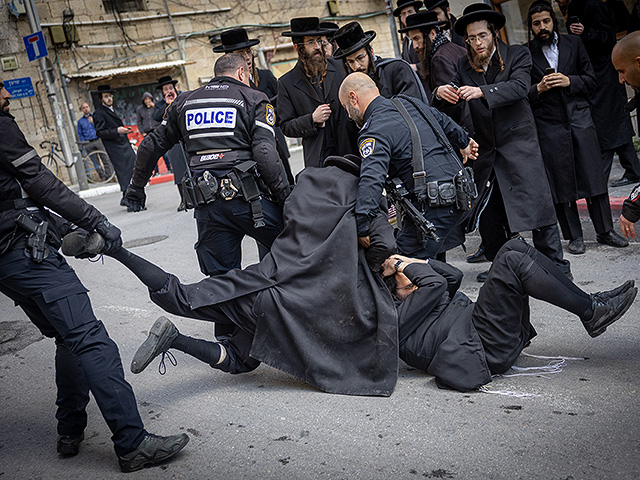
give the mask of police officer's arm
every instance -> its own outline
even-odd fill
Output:
[[[106,121],[105,113],[98,110],[94,113],[94,126],[98,137],[104,140],[113,140],[117,139],[120,134],[118,132],[118,127],[108,127]]]
[[[511,73],[508,80],[488,85],[483,85],[479,87],[484,96],[482,99],[486,104],[489,109],[506,106],[516,103],[528,96],[531,80],[530,74],[532,62],[530,52],[528,48],[524,46],[510,47],[514,57]]]
[[[106,219],[97,209],[83,200],[70,190],[48,169],[43,165],[36,151],[28,143],[15,122],[11,121],[0,123],[0,136],[3,140],[0,144],[0,167],[19,181],[22,188],[34,202],[49,208],[68,220],[89,231],[95,230],[98,225]]]
[[[269,188],[277,197],[282,204],[289,193],[289,185],[283,174],[284,170],[276,149],[275,132],[274,128],[276,123],[275,110],[268,100],[265,94],[263,99],[257,102],[251,116],[251,145],[253,158],[257,165],[258,172]]]
[[[362,159],[355,210],[357,225],[357,237],[366,237],[370,234],[371,223],[377,214],[381,199],[385,180],[389,170],[391,151],[389,140],[383,134],[369,135],[373,132],[369,131],[363,133],[359,139],[359,148]]]
[[[278,110],[279,124],[284,134],[289,137],[298,138],[304,138],[317,135],[318,131],[313,120],[313,112],[299,116],[298,115],[292,101],[288,90],[281,81],[278,81]]]

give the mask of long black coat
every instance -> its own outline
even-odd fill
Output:
[[[285,136],[302,139],[305,167],[313,166],[320,167],[328,154],[329,149],[335,147],[337,154],[356,153],[357,128],[353,122],[349,121],[346,111],[340,103],[338,93],[341,84],[345,77],[344,69],[341,63],[329,57],[327,71],[323,81],[324,87],[324,98],[322,98],[314,87],[310,83],[301,62],[297,62],[293,69],[278,79],[278,95],[277,106],[280,126]],[[324,127],[320,128],[313,123],[312,113],[321,104],[329,104],[332,112]],[[326,129],[332,129],[335,145],[325,145]]]
[[[499,41],[500,53],[504,62],[504,71],[500,72],[495,53],[486,74],[473,71],[466,56],[459,59],[456,74],[452,82],[459,86],[468,85],[480,87],[484,94],[483,98],[469,101],[474,130],[472,136],[479,144],[479,155],[474,166],[476,181],[481,197],[494,171],[500,188],[511,232],[526,231],[557,223],[551,194],[543,163],[535,127],[535,123],[527,97],[530,85],[531,56],[526,46],[508,46]],[[488,84],[486,77],[495,79]]]
[[[252,357],[298,377],[322,390],[332,393],[359,395],[391,395],[397,380],[398,355],[397,332],[397,315],[392,298],[379,275],[373,274],[367,265],[363,249],[358,245],[353,208],[355,204],[358,178],[330,165],[324,168],[307,168],[299,175],[297,184],[285,203],[283,213],[285,228],[272,245],[270,252],[259,264],[206,279],[196,284],[180,286],[179,295],[171,295],[171,288],[152,293],[150,298],[166,310],[179,315],[212,321],[221,308],[210,308],[231,300],[251,302],[244,310],[251,310],[258,321],[251,352]],[[375,233],[371,242],[379,247],[377,266],[394,251],[393,234],[380,237]],[[385,216],[380,214],[375,232],[387,233],[391,229]]]
[[[570,85],[565,88],[553,88],[541,94],[537,92],[537,84],[542,80],[549,65],[541,48],[536,43],[530,46],[533,60],[529,98],[535,119],[543,158],[555,204],[572,202],[580,198],[587,198],[607,192],[607,184],[602,163],[596,129],[591,117],[589,99],[596,86],[596,78],[584,46],[577,36],[560,35],[558,41],[559,58],[557,71],[569,77]]]
[[[96,110],[93,117],[97,136],[102,139],[105,148],[114,167],[119,184],[122,192],[126,190],[130,182],[136,160],[136,156],[129,141],[127,134],[121,134],[116,131],[118,127],[124,126],[122,120],[112,110],[101,104]]]
[[[597,80],[597,87],[591,96],[593,120],[595,124],[601,149],[606,150],[621,146],[631,141],[633,130],[628,112],[624,110],[627,99],[625,87],[619,83],[617,73],[612,64],[610,56],[616,41],[616,35],[611,22],[607,5],[599,0],[573,0],[569,3],[567,16],[577,16],[585,28],[581,38],[592,64]]]

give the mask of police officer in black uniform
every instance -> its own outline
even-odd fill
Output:
[[[37,153],[27,142],[9,111],[9,94],[0,79],[0,164],[0,291],[16,302],[44,335],[56,339],[56,366],[58,438],[56,451],[64,456],[77,455],[87,421],[86,409],[91,391],[113,435],[114,446],[122,471],[129,472],[163,461],[181,450],[189,440],[185,434],[168,437],[158,437],[145,431],[131,386],[125,380],[117,346],[110,338],[103,324],[94,315],[86,289],[58,251],[63,223],[61,218],[46,211],[47,207],[89,232],[98,232],[105,240],[104,252],[110,251],[122,245],[120,230],[111,224],[98,210],[75,195],[43,165]]]
[[[247,234],[269,248],[282,228],[282,204],[290,191],[276,149],[274,133],[275,113],[265,94],[250,87],[246,63],[241,55],[230,53],[219,58],[214,67],[215,78],[206,85],[191,92],[185,92],[170,106],[161,125],[144,139],[139,148],[134,176],[126,194],[128,201],[142,207],[145,201],[144,188],[160,155],[182,139],[189,158],[193,181],[187,182],[188,194],[195,209],[198,232],[198,241],[195,247],[202,272],[208,275],[218,275],[241,266],[241,240]]]
[[[408,192],[410,200],[426,219],[434,224],[438,239],[421,237],[415,224],[406,215],[397,237],[398,250],[404,255],[425,259],[434,258],[444,259],[444,252],[464,242],[464,233],[460,224],[462,210],[456,205],[458,200],[456,183],[465,179],[462,165],[451,145],[461,150],[462,155],[473,159],[477,153],[477,143],[469,137],[466,131],[444,114],[418,100],[403,96],[397,98],[415,123],[416,133],[421,143],[422,171],[414,168],[412,147],[414,143],[408,122],[392,101],[381,96],[373,80],[363,73],[356,72],[347,76],[340,89],[340,100],[352,119],[361,127],[359,139],[360,154],[363,159],[355,211],[359,238],[362,245],[367,247],[370,224],[378,210],[386,177],[399,178]],[[424,180],[425,199],[418,197],[418,176]]]

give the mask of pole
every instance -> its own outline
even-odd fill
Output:
[[[73,151],[64,122],[64,115],[59,103],[57,90],[55,86],[55,78],[53,68],[50,61],[45,56],[38,59],[40,66],[40,70],[47,93],[52,112],[59,141],[68,171],[72,181],[76,180],[73,170],[70,167],[77,162],[79,155],[77,148]],[[34,0],[25,0],[24,3],[30,28],[33,34],[41,30],[40,23]],[[88,188],[85,178],[85,189]]]
[[[389,24],[391,37],[393,45],[395,57],[400,58],[401,54],[401,50],[400,45],[398,38],[397,28],[395,18],[393,15],[393,9],[392,0],[385,0],[386,8],[387,15]]]

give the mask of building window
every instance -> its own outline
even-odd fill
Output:
[[[142,11],[146,10],[146,2],[143,0],[102,0],[104,8],[106,13],[114,13],[131,12]]]

